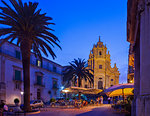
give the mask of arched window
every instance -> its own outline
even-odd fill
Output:
[[[100,57],[102,54],[101,50],[99,53]]]
[[[98,89],[103,89],[103,82],[102,81],[98,81]]]
[[[99,69],[102,69],[102,65],[99,65]]]

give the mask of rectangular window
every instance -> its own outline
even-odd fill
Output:
[[[36,61],[36,65],[39,67],[42,67],[42,62],[41,61],[37,59]]]
[[[99,65],[99,69],[102,69],[102,65]]]
[[[15,86],[16,91],[17,90],[21,90],[20,83],[17,83],[16,81]]]
[[[53,66],[53,72],[56,72],[56,68],[57,67]]]
[[[20,55],[20,51],[17,51],[16,49],[16,57],[17,59],[21,59]]]
[[[57,80],[53,80],[53,88],[56,89],[57,89]]]
[[[15,80],[21,81],[21,71],[15,70]]]
[[[37,76],[37,85],[42,85],[42,76]]]

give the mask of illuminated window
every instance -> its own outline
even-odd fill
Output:
[[[41,61],[37,59],[36,62],[36,64],[38,67],[42,67],[42,65]]]
[[[102,65],[99,65],[99,69],[102,69]]]
[[[41,61],[38,60],[38,65],[40,68],[41,64]]]

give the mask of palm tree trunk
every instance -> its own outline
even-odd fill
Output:
[[[78,87],[81,87],[81,78],[79,74],[78,77]],[[78,99],[81,100],[81,92],[79,92],[78,95]]]
[[[30,43],[31,45],[30,41],[25,40],[27,41],[26,42],[22,42],[21,45],[22,58],[23,70],[24,84],[24,111],[29,112],[27,111],[31,111],[30,102],[30,57],[31,51],[30,52],[31,48],[31,47]]]
[[[78,95],[78,99],[81,100],[81,92],[79,92]]]

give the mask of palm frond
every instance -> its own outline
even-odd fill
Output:
[[[79,86],[81,86],[81,81],[84,79],[88,79],[88,81],[92,84],[94,80],[93,79],[93,75],[90,70],[86,69],[85,66],[86,63],[84,59],[83,60],[79,58],[77,59],[75,59],[71,62],[69,62],[70,65],[66,67],[63,73],[64,77],[64,80],[68,81],[73,80],[71,81],[75,82],[78,77]],[[76,76],[77,78],[75,78]]]
[[[34,46],[34,51],[38,52],[35,54],[38,55],[39,55],[39,58],[42,51],[46,56],[48,56],[48,52],[52,57],[54,60],[56,57],[56,56],[52,49],[53,48],[56,46],[60,48],[61,49],[60,45],[58,44],[59,40],[55,35],[50,32],[51,31],[55,31],[49,27],[49,25],[53,25],[55,24],[51,22],[52,18],[47,16],[46,17],[46,13],[41,13],[41,9],[37,9],[38,4],[37,2],[31,3],[33,2],[23,3],[22,0],[9,0],[13,7],[12,7],[7,3],[3,0],[2,1],[2,2],[4,5],[4,7],[0,7],[0,24],[5,25],[9,28],[0,28],[0,37],[2,36],[6,36],[8,37],[3,40],[2,39],[1,46],[4,42],[8,41],[13,42],[16,38],[17,40],[16,44],[18,45],[22,45],[21,43],[25,41],[28,41],[28,42],[26,42],[27,46],[31,45]],[[27,43],[30,42],[33,42],[31,43]],[[13,36],[11,35],[12,33],[13,35]]]

